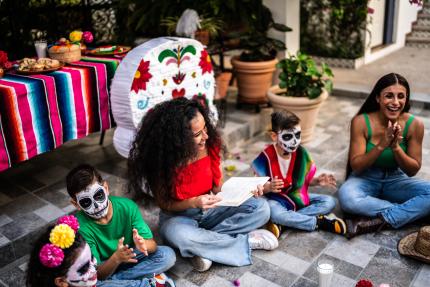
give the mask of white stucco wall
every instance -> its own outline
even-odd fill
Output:
[[[276,22],[284,24],[289,27],[292,28],[292,32],[283,33],[272,29],[269,34],[272,37],[281,40],[285,42],[289,53],[294,54],[299,50],[300,46],[300,0],[264,0],[263,3],[271,10],[273,17]]]
[[[393,52],[405,46],[405,42],[406,36],[411,30],[412,24],[417,18],[417,13],[422,8],[416,5],[412,5],[406,0],[397,0],[396,2],[393,39],[394,43],[388,46],[373,52],[371,50],[371,45],[369,45],[370,38],[366,35],[366,47],[364,61],[365,64],[372,62]],[[372,25],[368,25],[369,30],[373,33],[379,33],[371,29],[377,29],[377,27],[372,27]],[[369,7],[373,8],[372,1],[369,3]]]

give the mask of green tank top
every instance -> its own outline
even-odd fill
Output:
[[[395,160],[393,152],[391,147],[386,147],[382,152],[376,160],[373,165],[374,166],[380,168],[389,169],[396,168],[398,165]],[[367,128],[368,132],[368,136],[366,144],[366,153],[370,152],[376,145],[370,141],[372,137],[372,131],[369,118],[367,114],[363,113]],[[408,131],[408,129],[414,118],[412,114],[406,122],[402,136],[403,136],[403,140],[399,145],[403,151],[407,152],[407,143],[406,138]]]

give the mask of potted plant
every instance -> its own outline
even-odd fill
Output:
[[[208,46],[210,39],[216,37],[224,25],[223,21],[216,17],[211,17],[204,15],[198,18],[200,19],[199,24],[200,28],[196,31],[194,35],[195,39],[199,41],[204,45]],[[167,17],[161,20],[160,25],[165,26],[169,35],[174,35],[176,32],[176,27],[180,16],[170,16],[172,17]]]
[[[310,141],[318,112],[321,105],[332,90],[332,83],[333,73],[327,64],[323,63],[320,69],[313,59],[304,53],[299,52],[295,55],[292,55],[282,60],[276,66],[281,70],[279,76],[279,85],[271,87],[268,91],[267,95],[275,111],[282,109],[286,109],[296,114],[301,119],[302,137],[302,142],[305,143]]]
[[[268,30],[272,28],[278,31],[285,32],[292,31],[289,27],[279,23],[275,23],[270,10],[259,1],[255,1],[255,9],[256,13],[248,24],[247,32],[243,34],[239,37],[240,41],[239,47],[245,51],[238,57],[233,57],[232,63],[237,80],[238,88],[238,104],[244,103],[251,104],[263,104],[268,102],[266,93],[272,82],[273,74],[276,69],[276,65],[277,61],[276,56],[278,51],[286,50],[285,42],[272,38],[267,35]]]

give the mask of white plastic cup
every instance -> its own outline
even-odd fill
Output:
[[[37,58],[46,58],[47,46],[47,41],[45,40],[38,40],[40,41],[35,41],[35,43],[34,43],[37,55]]]
[[[330,260],[322,259],[320,260],[319,260],[317,265],[317,269],[319,276],[319,287],[330,287],[334,271],[334,267],[333,263]]]

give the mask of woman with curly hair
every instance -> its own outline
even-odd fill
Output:
[[[355,117],[352,119],[349,158],[346,182],[341,187],[339,191],[339,199],[342,209],[349,213],[363,215],[368,218],[346,219],[347,229],[346,237],[350,238],[359,234],[373,232],[388,227],[399,228],[410,222],[429,215],[430,211],[430,182],[412,177],[421,169],[422,155],[422,144],[424,132],[424,126],[421,120],[409,113],[410,105],[410,89],[407,80],[399,74],[391,73],[380,78]]]
[[[134,192],[141,193],[143,188],[149,189],[161,209],[160,216],[160,234],[170,245],[178,249],[183,257],[191,257],[194,268],[199,271],[205,271],[209,269],[213,261],[227,265],[240,266],[251,264],[250,249],[271,249],[277,248],[278,243],[274,235],[266,230],[256,230],[268,221],[270,212],[267,202],[257,196],[262,196],[262,185],[257,188],[255,196],[237,207],[216,206],[221,199],[215,195],[221,190],[222,175],[220,165],[220,154],[221,140],[209,116],[208,110],[197,102],[184,98],[180,98],[158,104],[144,117],[131,149],[128,164],[130,178],[129,189]]]

